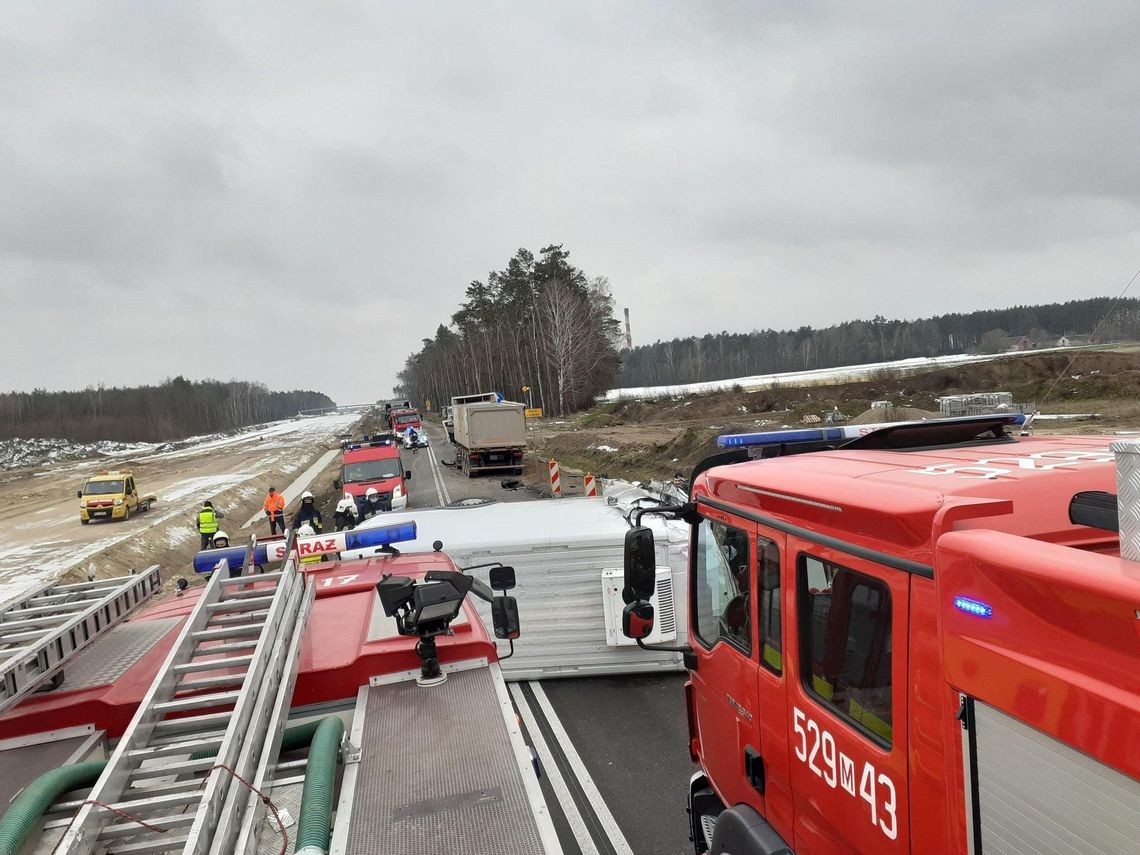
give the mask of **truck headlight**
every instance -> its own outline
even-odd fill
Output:
[[[393,490],[393,499],[399,499],[402,495],[402,487],[398,484]]]
[[[116,507],[123,504],[123,499],[121,498],[116,498],[113,503]]]
[[[87,500],[85,499],[81,499],[81,503],[80,501],[81,508],[86,508],[87,504]]]

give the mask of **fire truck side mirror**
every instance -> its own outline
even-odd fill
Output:
[[[493,598],[491,605],[492,619],[496,639],[511,640],[517,639],[521,635],[519,617],[516,599],[508,595]]]
[[[514,567],[508,566],[500,566],[489,569],[489,584],[492,590],[504,592],[513,589],[516,585],[516,579]]]
[[[655,587],[656,562],[652,530],[644,526],[639,526],[626,531],[624,547],[624,577],[623,600],[628,604],[637,601],[649,600],[653,595]]]
[[[335,479],[333,483],[333,487],[338,490],[343,487],[343,482],[339,479]]]
[[[623,634],[627,637],[634,639],[644,639],[652,633],[654,628],[654,607],[649,603],[642,600],[628,604],[623,610],[622,621]]]

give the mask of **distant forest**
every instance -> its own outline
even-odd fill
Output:
[[[261,384],[237,381],[190,381],[180,376],[156,386],[121,388],[90,387],[82,391],[56,392],[41,391],[0,393],[0,438],[57,438],[83,442],[107,439],[131,442],[161,442],[223,431],[297,415],[298,410],[336,406],[326,394],[310,391],[273,392]]]
[[[465,299],[446,324],[439,325],[433,338],[423,339],[421,349],[410,355],[398,376],[397,392],[419,402],[430,400],[441,406],[447,404],[452,396],[491,391],[499,392],[509,399],[526,401],[556,416],[587,406],[595,396],[611,387],[617,375],[619,330],[608,282],[604,277],[591,278],[568,261],[570,254],[560,243],[542,248],[537,257],[524,247],[518,250],[502,271],[490,271],[485,282],[477,279],[466,288]],[[522,393],[524,385],[530,388],[529,395]]]
[[[723,332],[644,345],[623,352],[618,384],[623,387],[667,385],[930,356],[1047,347],[1053,347],[1062,334],[1075,339],[1073,343],[1114,341],[1140,337],[1140,299],[1122,299],[1106,318],[1116,299],[1107,297],[1052,304],[950,314],[915,320],[889,320],[879,315],[870,320],[852,321],[818,330],[806,325],[795,330],[767,330],[744,333]]]

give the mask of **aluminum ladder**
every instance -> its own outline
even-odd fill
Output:
[[[49,679],[57,675],[68,661],[103,634],[124,620],[161,586],[159,567],[155,565],[138,574],[73,584],[48,584],[23,595],[0,608],[0,712],[10,707]]]
[[[280,572],[230,578],[227,572],[214,572],[152,685],[96,783],[61,840],[57,851],[63,855],[110,852],[120,855],[131,853],[234,853],[237,838],[259,812],[240,776],[261,789],[273,768],[289,704],[299,660],[301,640],[315,593],[291,554]]]

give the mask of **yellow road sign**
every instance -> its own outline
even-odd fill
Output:
[[[543,415],[543,410],[540,408],[535,408],[531,409],[525,409],[525,418],[541,418]]]

